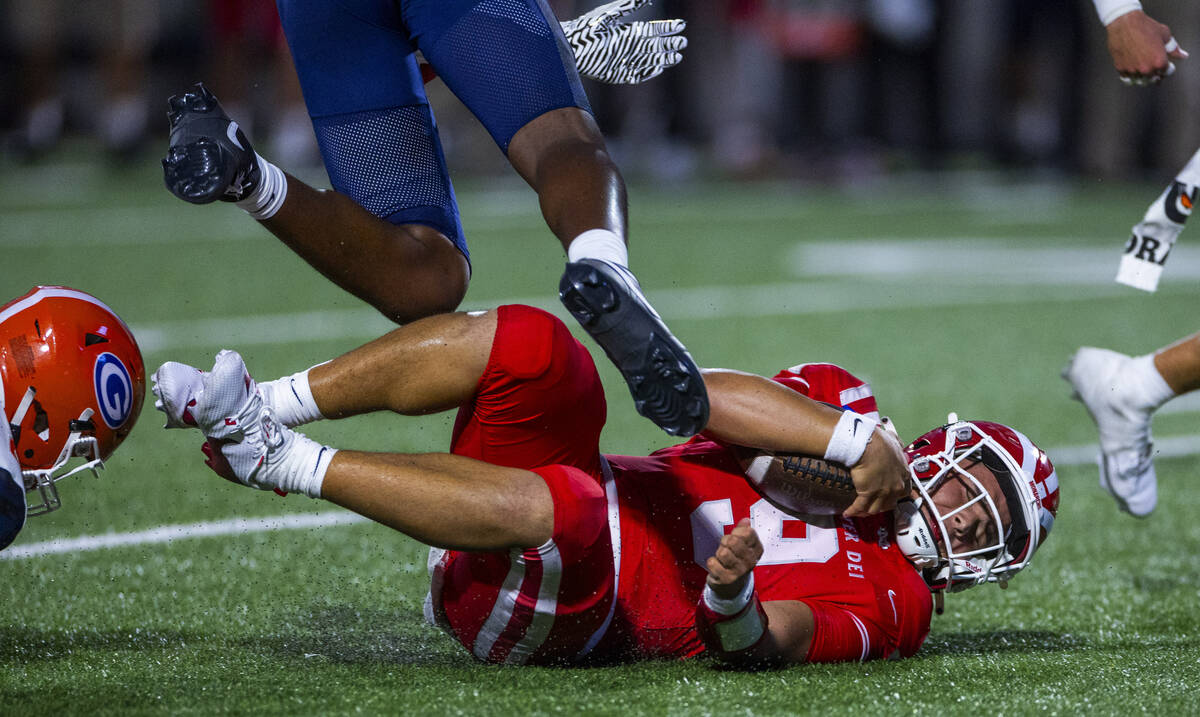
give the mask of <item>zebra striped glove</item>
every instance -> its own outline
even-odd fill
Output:
[[[579,73],[584,77],[609,84],[637,84],[655,77],[682,60],[681,52],[687,45],[687,38],[679,34],[686,28],[686,22],[682,19],[622,22],[621,18],[649,4],[652,0],[613,0],[561,25],[575,57]]]

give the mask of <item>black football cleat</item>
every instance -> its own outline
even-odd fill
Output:
[[[235,121],[228,117],[213,94],[201,83],[197,83],[193,91],[171,97],[168,101],[168,115],[170,134],[168,153],[162,161],[166,186],[176,197],[195,204],[205,204],[218,200],[237,201],[246,197],[258,184],[261,178],[255,153],[248,140]]]
[[[670,435],[693,436],[705,427],[709,414],[708,398],[701,372],[686,349],[672,334],[642,294],[631,273],[601,260],[584,259],[578,262],[568,263],[560,283],[560,298],[566,308],[601,347],[625,378],[639,414],[649,419]]]

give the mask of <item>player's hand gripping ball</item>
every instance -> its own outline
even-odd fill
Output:
[[[843,466],[817,457],[795,454],[774,453],[770,451],[737,447],[735,451],[747,479],[760,494],[778,508],[788,513],[810,516],[839,515],[855,501],[857,494],[849,470]]]

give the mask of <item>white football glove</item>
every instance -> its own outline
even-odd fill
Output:
[[[679,34],[687,27],[683,19],[623,22],[621,18],[649,4],[652,0],[615,0],[598,7],[574,19],[561,23],[566,38],[571,46],[579,72],[583,77],[610,84],[637,84],[657,76],[666,69],[679,63],[682,59],[681,51],[687,46],[687,38]]]

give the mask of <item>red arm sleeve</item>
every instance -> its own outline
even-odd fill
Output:
[[[863,661],[884,656],[882,652],[887,640],[877,627],[839,606],[805,601],[812,611],[815,623],[815,630],[806,661],[815,662]]]

